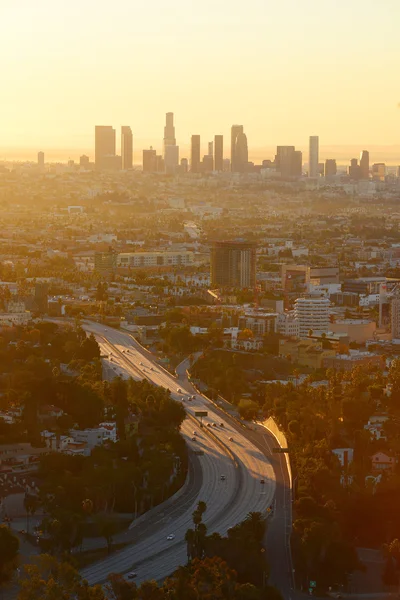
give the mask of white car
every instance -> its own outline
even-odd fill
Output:
[[[170,534],[167,536],[167,540],[170,541],[171,541],[175,539],[175,534]]]
[[[135,579],[137,577],[137,573],[133,571],[129,573],[128,572],[127,578],[130,579]]]
[[[139,365],[143,366],[143,362],[139,362]]]

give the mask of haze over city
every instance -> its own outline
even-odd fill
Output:
[[[399,0],[247,0],[151,0],[20,0],[0,0],[0,600],[228,600],[383,599],[399,597],[400,565],[400,173]]]
[[[260,0],[221,2],[205,0],[193,9],[183,0],[143,2],[120,0],[111,5],[107,2],[71,0],[62,10],[51,0],[2,3],[0,24],[0,46],[2,61],[2,110],[0,116],[0,157],[12,159],[32,159],[34,150],[44,149],[51,160],[75,158],[92,150],[92,131],[95,124],[131,124],[134,140],[134,163],[140,162],[140,149],[149,145],[158,146],[165,112],[171,110],[176,114],[177,140],[182,149],[189,147],[191,134],[198,133],[206,140],[216,133],[228,135],[231,123],[244,123],[249,141],[250,159],[268,158],[269,150],[279,144],[292,144],[305,149],[309,135],[317,134],[330,156],[346,163],[354,153],[348,146],[376,147],[377,159],[392,164],[400,163],[398,140],[400,112],[398,108],[399,90],[396,76],[400,43],[395,28],[400,19],[400,4],[395,0],[383,0],[378,11],[373,0],[341,1],[335,5],[315,0],[288,0],[277,4]]]

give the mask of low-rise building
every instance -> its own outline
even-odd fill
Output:
[[[194,253],[190,251],[168,252],[170,251],[151,251],[147,252],[142,252],[122,253],[118,254],[117,261],[117,266],[120,267],[140,268],[151,267],[174,266],[189,266],[194,264]]]
[[[359,344],[364,344],[368,339],[373,339],[376,329],[376,325],[375,321],[364,319],[342,319],[330,324],[331,331],[335,333],[343,333],[347,335],[350,342],[353,341]]]
[[[389,455],[382,452],[377,452],[371,457],[372,469],[375,471],[394,471],[396,464],[396,459]]]

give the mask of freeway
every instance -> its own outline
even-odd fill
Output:
[[[160,581],[187,560],[184,537],[187,529],[192,526],[192,513],[198,501],[203,500],[208,504],[204,519],[209,531],[225,534],[229,528],[244,519],[251,510],[265,513],[275,494],[274,470],[263,452],[240,431],[205,397],[197,393],[195,400],[188,401],[188,396],[193,393],[189,383],[179,381],[156,363],[153,355],[141,347],[129,334],[92,322],[84,322],[83,326],[86,331],[94,334],[100,345],[103,354],[108,354],[115,373],[142,379],[146,378],[155,384],[169,389],[173,398],[183,403],[188,415],[182,426],[182,433],[189,446],[204,450],[204,455],[199,457],[202,470],[202,482],[196,499],[179,514],[169,518],[167,512],[157,531],[139,535],[137,541],[119,552],[84,569],[82,574],[91,584],[104,582],[109,572],[122,572],[137,571],[137,583],[150,578]],[[203,429],[195,419],[195,411],[207,411],[208,415],[203,421]],[[166,540],[171,533],[175,539]],[[266,482],[261,484],[261,478]]]

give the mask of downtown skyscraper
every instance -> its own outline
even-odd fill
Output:
[[[370,165],[369,152],[366,150],[361,151],[359,167],[360,165],[360,175],[361,179],[365,179],[368,180],[369,178],[369,171]]]
[[[131,127],[127,126],[121,126],[121,149],[122,169],[124,170],[133,169],[133,139]]]
[[[192,173],[200,173],[200,135],[192,135],[191,140],[191,169],[190,169]]]
[[[231,129],[231,172],[246,172],[248,168],[248,150],[247,137],[243,129],[243,125],[233,125]]]
[[[214,170],[218,172],[222,172],[223,170],[223,135],[215,135],[214,140]]]
[[[172,112],[168,112],[166,115],[166,124],[164,128],[164,138],[163,142],[164,148],[164,156],[165,172],[168,174],[174,174],[179,164],[179,148],[176,144],[174,121],[174,116]]]
[[[116,134],[115,129],[111,126],[95,126],[95,165],[97,170],[102,170],[108,167],[109,159],[111,158],[115,158],[116,152]]]
[[[310,136],[309,143],[309,162],[308,173],[310,178],[319,178],[319,136]]]

